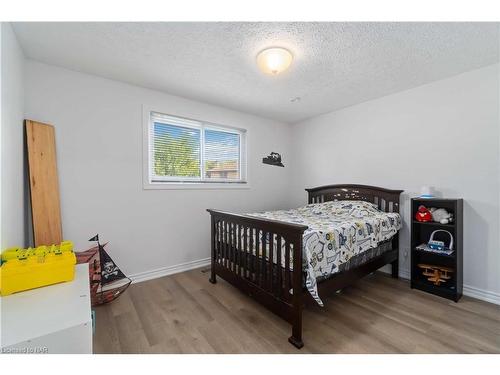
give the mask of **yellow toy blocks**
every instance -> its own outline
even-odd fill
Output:
[[[73,280],[75,271],[76,257],[73,251],[73,244],[69,241],[63,241],[60,245],[42,246],[26,249],[14,248],[8,249],[1,253],[0,280],[0,295],[5,296],[13,293],[67,281]]]

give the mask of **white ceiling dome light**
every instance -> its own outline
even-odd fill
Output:
[[[288,69],[292,63],[293,57],[292,53],[288,50],[284,48],[278,47],[273,47],[262,50],[257,56],[257,64],[264,73],[273,75],[277,75]]]

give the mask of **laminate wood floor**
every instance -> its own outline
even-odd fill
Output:
[[[380,272],[370,275],[333,297],[324,299],[325,307],[313,306],[306,308],[303,315],[303,338],[305,345],[300,351],[288,343],[291,326],[221,279],[214,285],[208,282],[208,274],[199,269],[132,285],[125,294],[111,304],[96,308],[96,333],[94,337],[94,353],[500,353],[500,306],[465,297],[456,303],[419,291],[410,289],[407,281],[393,279]]]

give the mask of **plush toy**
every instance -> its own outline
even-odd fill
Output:
[[[447,211],[446,209],[442,208],[435,208],[433,207],[429,209],[432,215],[432,219],[433,221],[438,222],[442,224],[449,224],[449,223],[453,222],[453,218],[452,214]]]
[[[432,221],[432,216],[431,212],[424,206],[422,205],[418,207],[418,210],[415,216],[415,219],[420,222],[428,222]]]

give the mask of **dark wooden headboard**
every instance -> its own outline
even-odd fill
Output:
[[[393,190],[374,186],[350,184],[337,184],[305,189],[308,193],[308,203],[321,203],[329,201],[342,200],[357,200],[368,201],[377,204],[378,208],[385,212],[399,212],[400,205],[399,201],[400,195],[404,190]]]

